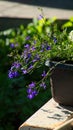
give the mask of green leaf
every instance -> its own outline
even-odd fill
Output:
[[[73,17],[72,18],[71,16],[70,21],[73,22]]]
[[[72,27],[73,26],[72,22],[69,21],[67,22],[63,25],[62,26],[63,29],[68,27]]]

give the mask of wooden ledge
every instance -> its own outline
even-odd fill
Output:
[[[62,129],[63,130],[62,125],[63,126],[71,126],[72,123],[73,125],[73,108],[71,107],[69,107],[61,106],[52,99],[49,101],[34,114],[20,126],[19,130],[61,130],[60,128],[62,128]],[[68,124],[70,125],[67,125]]]

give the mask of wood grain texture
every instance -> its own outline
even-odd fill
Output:
[[[68,107],[62,106],[57,103],[52,99],[49,101],[34,114],[26,121],[20,126],[19,130],[53,130],[57,128],[58,127],[62,126],[62,125],[73,117],[73,109],[72,107]]]

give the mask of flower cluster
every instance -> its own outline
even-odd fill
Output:
[[[25,43],[24,48],[21,54],[17,54],[16,60],[12,65],[8,73],[9,78],[13,79],[14,78],[18,77],[22,75],[23,77],[23,75],[32,74],[34,70],[41,66],[41,61],[45,63],[44,52],[46,55],[46,52],[50,51],[51,48],[50,47],[47,42],[46,44],[45,42],[40,45],[40,43],[37,47],[37,41],[35,45],[34,43],[32,44],[26,44]],[[46,86],[45,82],[46,76],[46,71],[44,70],[42,70],[42,74],[40,75],[41,79],[39,82],[39,84],[35,81],[32,81],[32,82],[28,84],[27,89],[27,95],[28,93],[27,97],[31,99],[38,94],[39,90],[38,87],[35,87],[39,85],[40,87],[40,88],[44,88],[45,90]]]
[[[12,64],[10,69],[8,73],[9,78],[14,79],[12,78],[16,78],[22,76],[30,75],[30,77],[32,77],[30,82],[26,84],[27,88],[27,97],[30,99],[34,98],[39,92],[41,88],[46,89],[47,85],[46,83],[46,79],[48,78],[50,70],[49,69],[47,70],[44,68],[42,66],[46,64],[44,63],[48,60],[60,60],[60,61],[64,60],[69,61],[73,61],[73,31],[69,33],[66,29],[61,30],[61,29],[58,28],[57,23],[53,22],[52,20],[50,21],[47,20],[40,15],[40,16],[37,23],[33,26],[32,24],[27,27],[26,29],[27,35],[24,36],[24,43],[20,52],[16,51],[16,54],[14,51],[15,57],[13,54],[14,58],[14,63]],[[40,76],[39,78],[39,73],[36,75],[36,71],[38,68],[40,72],[40,68],[42,67],[42,70]],[[14,48],[14,45],[12,44],[11,43],[11,47]],[[36,76],[40,79],[36,80]],[[14,44],[16,45],[18,44]]]

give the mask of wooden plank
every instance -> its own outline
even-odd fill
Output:
[[[67,121],[63,124],[55,129],[53,130],[73,130],[73,118]]]
[[[72,107],[68,107],[62,106],[57,103],[52,99],[49,101],[34,114],[26,121],[20,126],[19,130],[53,130],[61,126],[67,121],[71,119],[73,116],[73,109]]]

